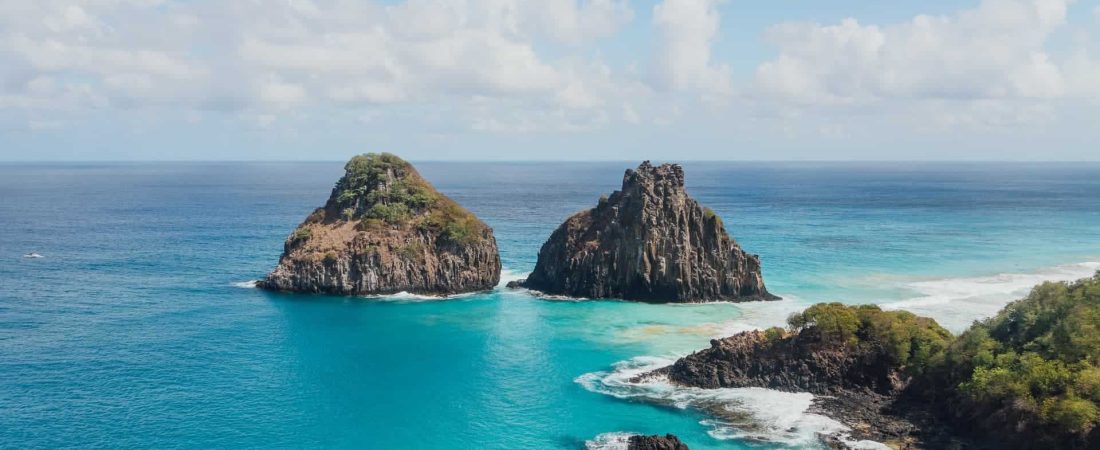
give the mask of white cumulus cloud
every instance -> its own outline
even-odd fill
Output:
[[[657,33],[657,45],[654,58],[656,80],[662,88],[676,90],[694,90],[707,94],[726,95],[732,93],[732,81],[728,65],[715,63],[711,58],[712,46],[720,28],[720,15],[717,9],[718,0],[665,0],[653,8],[653,24]]]
[[[626,0],[410,0],[395,4],[333,0],[301,0],[278,2],[246,2],[122,0],[44,0],[33,2],[0,0],[0,104],[30,109],[173,106],[182,109],[251,110],[250,115],[286,114],[299,107],[354,107],[393,103],[467,105],[484,111],[486,101],[513,110],[536,110],[542,116],[603,107],[618,88],[608,82],[605,66],[564,55],[549,59],[536,49],[536,42],[553,42],[581,50],[584,43],[612,35],[634,17]],[[41,89],[42,80],[50,80],[51,90]]]
[[[847,19],[838,24],[786,23],[774,26],[767,32],[767,39],[780,49],[777,57],[760,65],[756,71],[755,84],[759,91],[797,102],[808,103],[847,103],[893,98],[958,99],[1048,99],[1065,95],[1066,87],[1063,71],[1046,50],[1045,45],[1052,33],[1066,23],[1066,12],[1071,0],[984,0],[977,8],[946,16],[920,15],[908,22],[888,25],[865,25],[854,19]]]

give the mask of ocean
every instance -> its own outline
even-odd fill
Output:
[[[753,389],[707,391],[629,382],[631,375],[707,345],[711,338],[782,323],[788,314],[816,302],[874,303],[932,316],[955,332],[991,314],[1041,280],[1074,280],[1100,270],[1100,163],[834,163],[685,162],[688,192],[718,213],[742,248],[760,255],[768,288],[784,301],[746,304],[656,305],[603,300],[553,301],[505,289],[439,301],[406,295],[378,299],[269,293],[249,286],[274,267],[286,236],[313,208],[322,205],[343,168],[340,162],[296,163],[212,163],[0,164],[0,448],[197,448],[558,449],[613,448],[624,433],[677,433],[692,449],[815,448],[814,433],[840,425],[805,411],[812,396]],[[620,185],[624,170],[639,162],[555,163],[422,162],[415,165],[428,180],[495,228],[507,281],[532,270],[541,243],[569,214],[591,206]],[[735,424],[708,416],[717,407],[750,417]]]

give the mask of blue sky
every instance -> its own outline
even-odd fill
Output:
[[[414,160],[675,159],[739,160],[1098,160],[1100,136],[1100,0],[855,1],[619,0],[423,0],[401,1],[301,0],[235,2],[148,0],[0,0],[0,160],[340,160],[359,152],[392,151]]]

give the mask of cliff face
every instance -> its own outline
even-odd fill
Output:
[[[828,395],[848,390],[864,390],[885,395],[893,394],[905,387],[907,378],[884,353],[863,351],[850,347],[821,342],[815,339],[800,338],[797,334],[769,340],[762,331],[751,331],[711,341],[711,347],[694,353],[678,360],[673,365],[661,370],[674,382],[682,385],[706,388],[762,387],[791,392],[806,392]]]
[[[391,294],[402,291],[429,295],[443,295],[491,289],[500,281],[500,261],[495,239],[490,228],[452,200],[438,192],[418,174],[411,164],[391,154],[367,154],[354,157],[345,167],[346,173],[337,183],[325,206],[314,211],[287,239],[278,266],[258,286],[272,290],[355,295]]]
[[[777,298],[765,290],[758,257],[744,252],[726,232],[720,218],[687,195],[684,188],[684,173],[679,165],[666,164],[654,167],[647,160],[635,170],[627,170],[620,190],[600,200],[597,207],[573,215],[554,231],[540,251],[535,269],[520,285],[549,294],[593,298],[616,298],[647,301],[692,302],[731,300],[768,300]]]

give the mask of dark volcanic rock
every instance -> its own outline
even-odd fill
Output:
[[[668,434],[664,436],[655,435],[649,436],[635,435],[630,437],[628,441],[628,450],[688,450],[688,447],[679,440],[675,435]]]
[[[711,347],[680,359],[664,370],[673,382],[683,385],[707,388],[738,387],[762,387],[785,391],[808,392],[827,395],[855,389],[886,395],[890,395],[905,387],[907,378],[898,372],[884,354],[854,351],[845,347],[826,344],[814,339],[801,337],[797,334],[780,339],[768,339],[763,331],[751,331],[711,341]]]
[[[703,388],[725,388],[760,387],[790,392],[809,392],[816,395],[811,411],[833,418],[850,427],[851,431],[844,436],[823,436],[823,441],[832,448],[848,448],[846,442],[864,440],[883,442],[902,449],[965,449],[982,447],[957,439],[921,399],[909,394],[910,379],[897,369],[885,352],[840,345],[821,340],[812,335],[802,336],[797,333],[778,332],[772,337],[761,331],[751,331],[711,341],[711,347],[679,359],[672,365],[637,377],[641,379],[664,375],[675,384]]]
[[[758,257],[744,252],[727,233],[720,218],[707,208],[702,207],[685,193],[683,169],[678,165],[668,164],[654,167],[647,160],[635,170],[627,170],[620,190],[600,200],[596,207],[573,215],[555,230],[540,250],[536,268],[521,285],[547,294],[594,298],[618,298],[631,300],[681,302],[768,300],[779,298],[768,293],[764,285]]]
[[[346,166],[346,173],[337,183],[325,206],[314,211],[287,239],[278,266],[258,286],[271,290],[357,295],[391,294],[402,291],[429,295],[443,295],[491,289],[499,282],[501,265],[495,239],[490,228],[452,200],[438,192],[408,163],[391,154],[368,154],[354,157]]]

